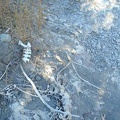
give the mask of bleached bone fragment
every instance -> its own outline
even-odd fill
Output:
[[[21,40],[20,42],[19,40],[18,45],[21,45],[24,49],[23,48],[23,53],[22,60],[25,62],[29,62],[31,57],[31,44],[29,42],[25,45]]]

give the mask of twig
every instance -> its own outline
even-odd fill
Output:
[[[105,114],[101,114],[101,120],[105,120],[106,115]]]
[[[86,66],[76,62],[72,60],[70,61],[75,64],[83,67],[89,70],[90,69]]]
[[[3,78],[6,73],[8,68],[11,63],[10,61],[6,67],[5,71],[4,72],[0,78],[0,80]]]
[[[67,52],[66,52],[68,60],[69,60],[72,65],[73,68],[75,72],[79,79],[86,83],[87,84],[95,88],[100,89],[102,88],[95,86],[97,85],[94,85],[88,81],[82,78],[78,73],[73,63],[78,64],[78,63],[72,61],[70,57]]]
[[[89,70],[89,68],[87,66],[83,65],[80,63],[78,63],[71,59],[70,54],[69,56],[68,52],[66,52],[68,60],[72,62],[70,63],[73,63],[77,65],[81,66]]]
[[[11,28],[9,28],[3,33],[7,34],[9,32]]]
[[[69,66],[71,62],[69,62],[65,67],[58,72],[57,77],[57,83],[58,81],[59,77],[58,79],[60,73],[64,70]]]
[[[23,76],[18,75],[15,71],[11,69],[11,70],[14,74],[20,78],[21,78],[25,77]]]
[[[22,92],[29,95],[35,97],[39,97],[36,95],[34,95],[23,90],[18,87],[15,88]]]
[[[94,85],[88,81],[82,78],[78,73],[73,63],[71,63],[74,70],[79,79],[86,83],[87,84],[95,88],[100,89],[102,88],[95,86],[97,85]]]
[[[47,106],[51,111],[61,113],[65,115],[71,115],[73,117],[79,117],[81,116],[70,114],[71,113],[60,111],[62,110],[57,110],[53,108],[48,104],[47,104],[40,94],[36,87],[34,83],[28,76],[24,70],[21,64],[20,63],[20,67],[25,77],[31,84],[33,88],[33,89],[38,96],[39,98],[45,106]]]

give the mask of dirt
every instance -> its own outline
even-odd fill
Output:
[[[120,22],[119,20],[120,12],[120,2],[115,0],[101,0],[99,1],[95,0],[91,1],[81,0],[60,0],[43,0],[43,7],[45,8],[44,12],[46,21],[39,36],[34,36],[35,39],[30,41],[32,46],[32,56],[29,63],[24,63],[22,60],[23,48],[18,45],[18,40],[14,36],[7,33],[7,37],[9,35],[13,38],[6,41],[0,41],[0,77],[6,71],[4,76],[0,80],[0,88],[2,93],[0,95],[0,102],[1,106],[0,111],[0,120],[49,120],[47,119],[56,120],[119,120],[120,116],[120,108],[119,104],[120,98],[119,96],[120,92],[120,41],[119,34],[120,30],[119,26]],[[38,97],[34,97],[25,93],[21,92],[17,87],[21,89],[32,94],[36,95],[30,84],[26,79],[23,74],[20,68],[20,64],[22,64],[26,72],[33,81],[40,92],[45,101],[51,106],[56,109],[58,108],[62,111],[69,110],[70,113],[81,116],[78,118],[68,116],[64,116],[63,114],[51,112],[41,101]],[[6,94],[7,88],[4,87],[9,87],[10,91]],[[67,65],[68,65],[63,71],[60,71]],[[14,85],[18,86],[14,88],[13,84]],[[62,86],[65,91],[62,91]],[[79,76],[83,78],[84,79],[80,79]],[[8,65],[7,71],[5,70]],[[25,44],[28,42],[26,40]],[[9,62],[11,64],[8,66]]]

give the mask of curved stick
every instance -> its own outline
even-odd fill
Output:
[[[24,70],[22,65],[20,63],[20,67],[26,79],[29,81],[33,88],[35,92],[44,105],[48,107],[51,111],[60,113],[68,115],[71,115],[73,117],[81,117],[77,115],[74,115],[68,112],[64,112],[60,110],[57,110],[53,108],[48,104],[46,104],[48,103],[44,101],[44,100],[37,89],[34,83],[28,76]]]

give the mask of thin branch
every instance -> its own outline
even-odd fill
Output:
[[[82,78],[78,73],[73,63],[71,63],[74,70],[79,79],[86,83],[87,84],[95,88],[100,89],[102,88],[95,86],[97,85],[94,85],[88,81]]]
[[[3,78],[6,73],[8,68],[11,63],[10,61],[6,67],[5,71],[4,72],[0,78],[0,80]]]
[[[39,97],[36,95],[34,95],[21,89],[18,87],[15,88],[22,92],[29,95],[35,97]]]
[[[47,106],[51,111],[61,113],[65,115],[70,115],[74,117],[79,117],[81,116],[71,114],[67,112],[64,112],[60,110],[57,110],[53,108],[46,102],[45,101],[40,94],[36,87],[34,83],[28,76],[24,70],[21,64],[20,63],[20,67],[25,77],[31,84],[33,88],[33,89],[38,96],[39,98],[45,106]]]
[[[58,72],[57,77],[57,83],[58,81],[59,77],[58,79],[60,73],[64,70],[69,66],[71,62],[69,62],[65,67]]]
[[[86,83],[87,84],[95,88],[100,89],[102,88],[95,86],[97,85],[94,85],[88,81],[82,78],[78,73],[73,63],[77,64],[79,64],[71,60],[70,55],[69,57],[68,52],[66,52],[68,60],[69,60],[72,65],[73,68],[75,72],[79,79]]]
[[[83,67],[89,70],[90,69],[86,66],[76,62],[72,60],[70,61],[75,64]]]
[[[105,120],[106,115],[105,114],[101,114],[101,120]]]
[[[83,65],[80,63],[78,63],[71,59],[70,54],[69,56],[68,52],[66,52],[67,56],[67,57],[70,62],[83,67],[89,70],[89,68],[87,66]]]
[[[11,29],[12,28],[9,28],[3,33],[7,34]]]
[[[21,78],[25,77],[23,76],[18,75],[15,71],[11,69],[11,70],[14,74],[20,78]]]

